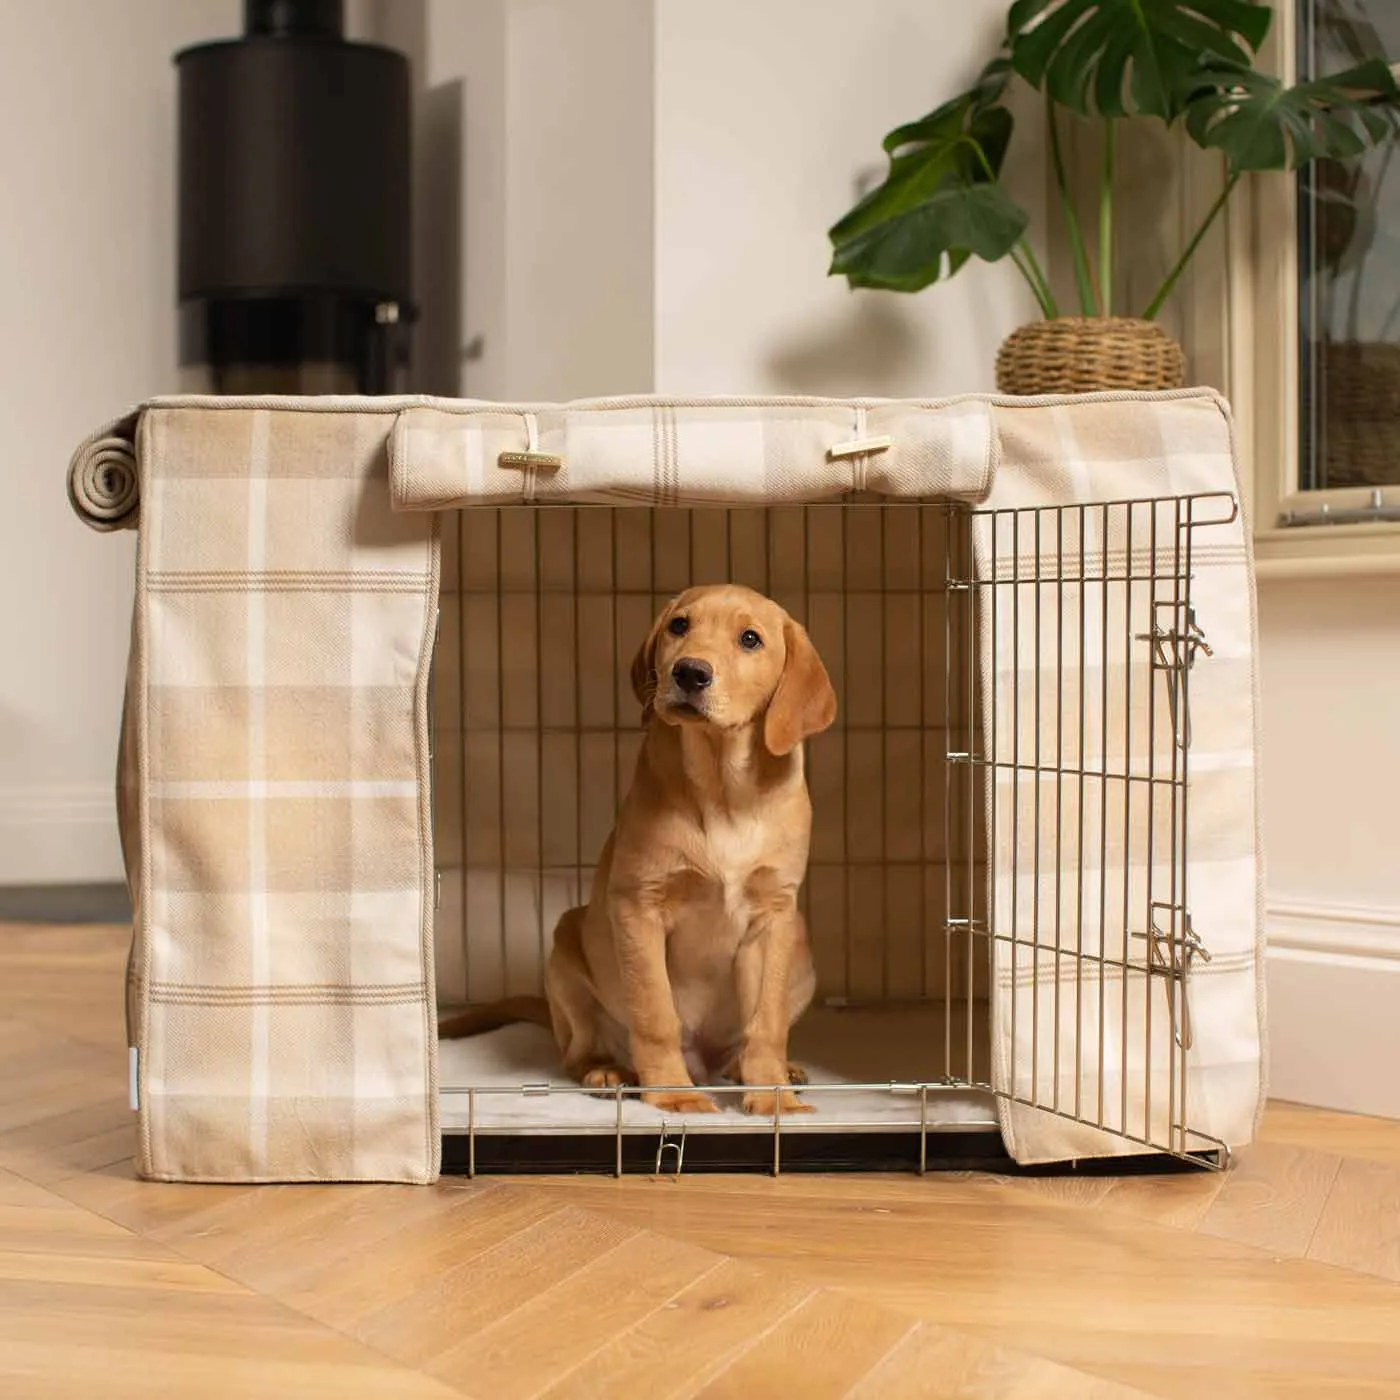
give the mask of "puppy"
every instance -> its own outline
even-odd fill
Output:
[[[670,1112],[711,1112],[717,1105],[693,1085],[723,1077],[751,1087],[741,1100],[746,1113],[810,1111],[786,1085],[802,1081],[786,1057],[789,1029],[811,1001],[816,979],[797,896],[807,865],[812,813],[803,768],[803,741],[832,725],[837,703],[831,681],[805,630],[772,601],[744,587],[727,585],[693,588],[674,599],[655,621],[632,666],[631,677],[647,729],[634,776],[598,865],[588,903],[561,916],[544,978],[548,1015],[566,1070],[587,1088],[640,1084],[644,1101]],[[470,1034],[507,1019],[538,1019],[522,998],[444,1021],[442,1035]]]

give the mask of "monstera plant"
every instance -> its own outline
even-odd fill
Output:
[[[1020,393],[1129,387],[1176,388],[1185,378],[1181,349],[1154,322],[1240,181],[1255,172],[1291,169],[1319,160],[1344,165],[1395,132],[1400,89],[1383,59],[1368,59],[1334,75],[1291,85],[1254,67],[1273,18],[1271,5],[1247,0],[1016,0],[1009,10],[1004,41],[971,88],[884,138],[888,168],[882,181],[828,231],[834,251],[830,271],[854,286],[914,292],[957,273],[973,256],[990,263],[1009,257],[1029,286],[1043,320],[1012,334],[998,356],[998,382],[1005,392]],[[1129,317],[1115,314],[1115,164],[1120,125],[1132,119],[1182,129],[1196,146],[1220,154],[1220,192],[1150,300]],[[1065,313],[1027,237],[1029,217],[1001,181],[1004,164],[1016,132],[1010,100],[1016,83],[1040,93],[1059,207],[1074,270],[1075,306]],[[1101,153],[1095,205],[1082,209],[1073,196],[1063,153],[1066,122],[1095,122]]]

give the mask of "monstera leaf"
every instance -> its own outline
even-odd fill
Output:
[[[845,276],[851,286],[915,292],[958,270],[972,255],[992,262],[1008,254],[1023,235],[1029,218],[997,181],[1014,125],[1010,112],[997,104],[1010,78],[1010,65],[1003,57],[990,64],[972,88],[923,117],[888,134],[883,145],[891,161],[885,179],[828,231],[834,249],[830,272]]]
[[[1013,71],[1010,58],[1000,55],[986,65],[971,89],[942,104],[928,115],[914,122],[898,127],[884,138],[883,149],[893,158],[905,147],[957,139],[960,135],[971,134],[972,128],[990,112],[1002,110],[999,106],[1011,81]],[[998,167],[1011,132],[1009,125],[994,162]]]
[[[1277,78],[1230,65],[1203,70],[1199,75],[1200,87],[1188,105],[1186,129],[1198,146],[1222,151],[1233,173],[1293,169],[1315,159],[1349,160],[1396,130],[1396,102],[1400,100],[1400,91],[1388,65],[1378,58],[1329,77],[1307,81],[1288,88]]]
[[[1116,118],[1135,113],[1174,121],[1180,114],[1193,77],[1206,62],[1217,61],[1246,68],[1267,33],[1272,18],[1270,6],[1248,0],[1017,0],[1008,14],[1012,61],[1016,71],[1037,90],[1043,85],[1056,102],[1081,115],[1099,114]]]
[[[972,255],[992,263],[1009,254],[1023,235],[1029,218],[997,183],[969,185],[945,181],[901,212],[836,243],[830,271],[845,276],[851,286],[915,292],[960,269]]]

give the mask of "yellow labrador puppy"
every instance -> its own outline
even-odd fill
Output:
[[[724,1077],[753,1087],[742,1099],[744,1111],[760,1114],[809,1110],[791,1090],[772,1087],[801,1081],[786,1058],[789,1029],[814,995],[815,975],[797,893],[806,873],[812,813],[803,770],[803,741],[833,723],[837,703],[829,677],[804,629],[772,601],[744,587],[725,585],[692,588],[671,601],[653,625],[631,668],[647,731],[633,780],[600,858],[588,905],[567,911],[557,926],[545,981],[548,1015],[567,1071],[588,1088],[640,1083],[645,1101],[671,1112],[712,1112],[717,1105],[693,1085]],[[519,999],[443,1021],[443,1036],[470,1034],[506,1019],[538,1019],[536,1008]]]

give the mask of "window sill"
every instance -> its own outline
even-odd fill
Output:
[[[1400,574],[1400,524],[1306,526],[1255,531],[1255,566],[1258,579],[1344,578]]]

